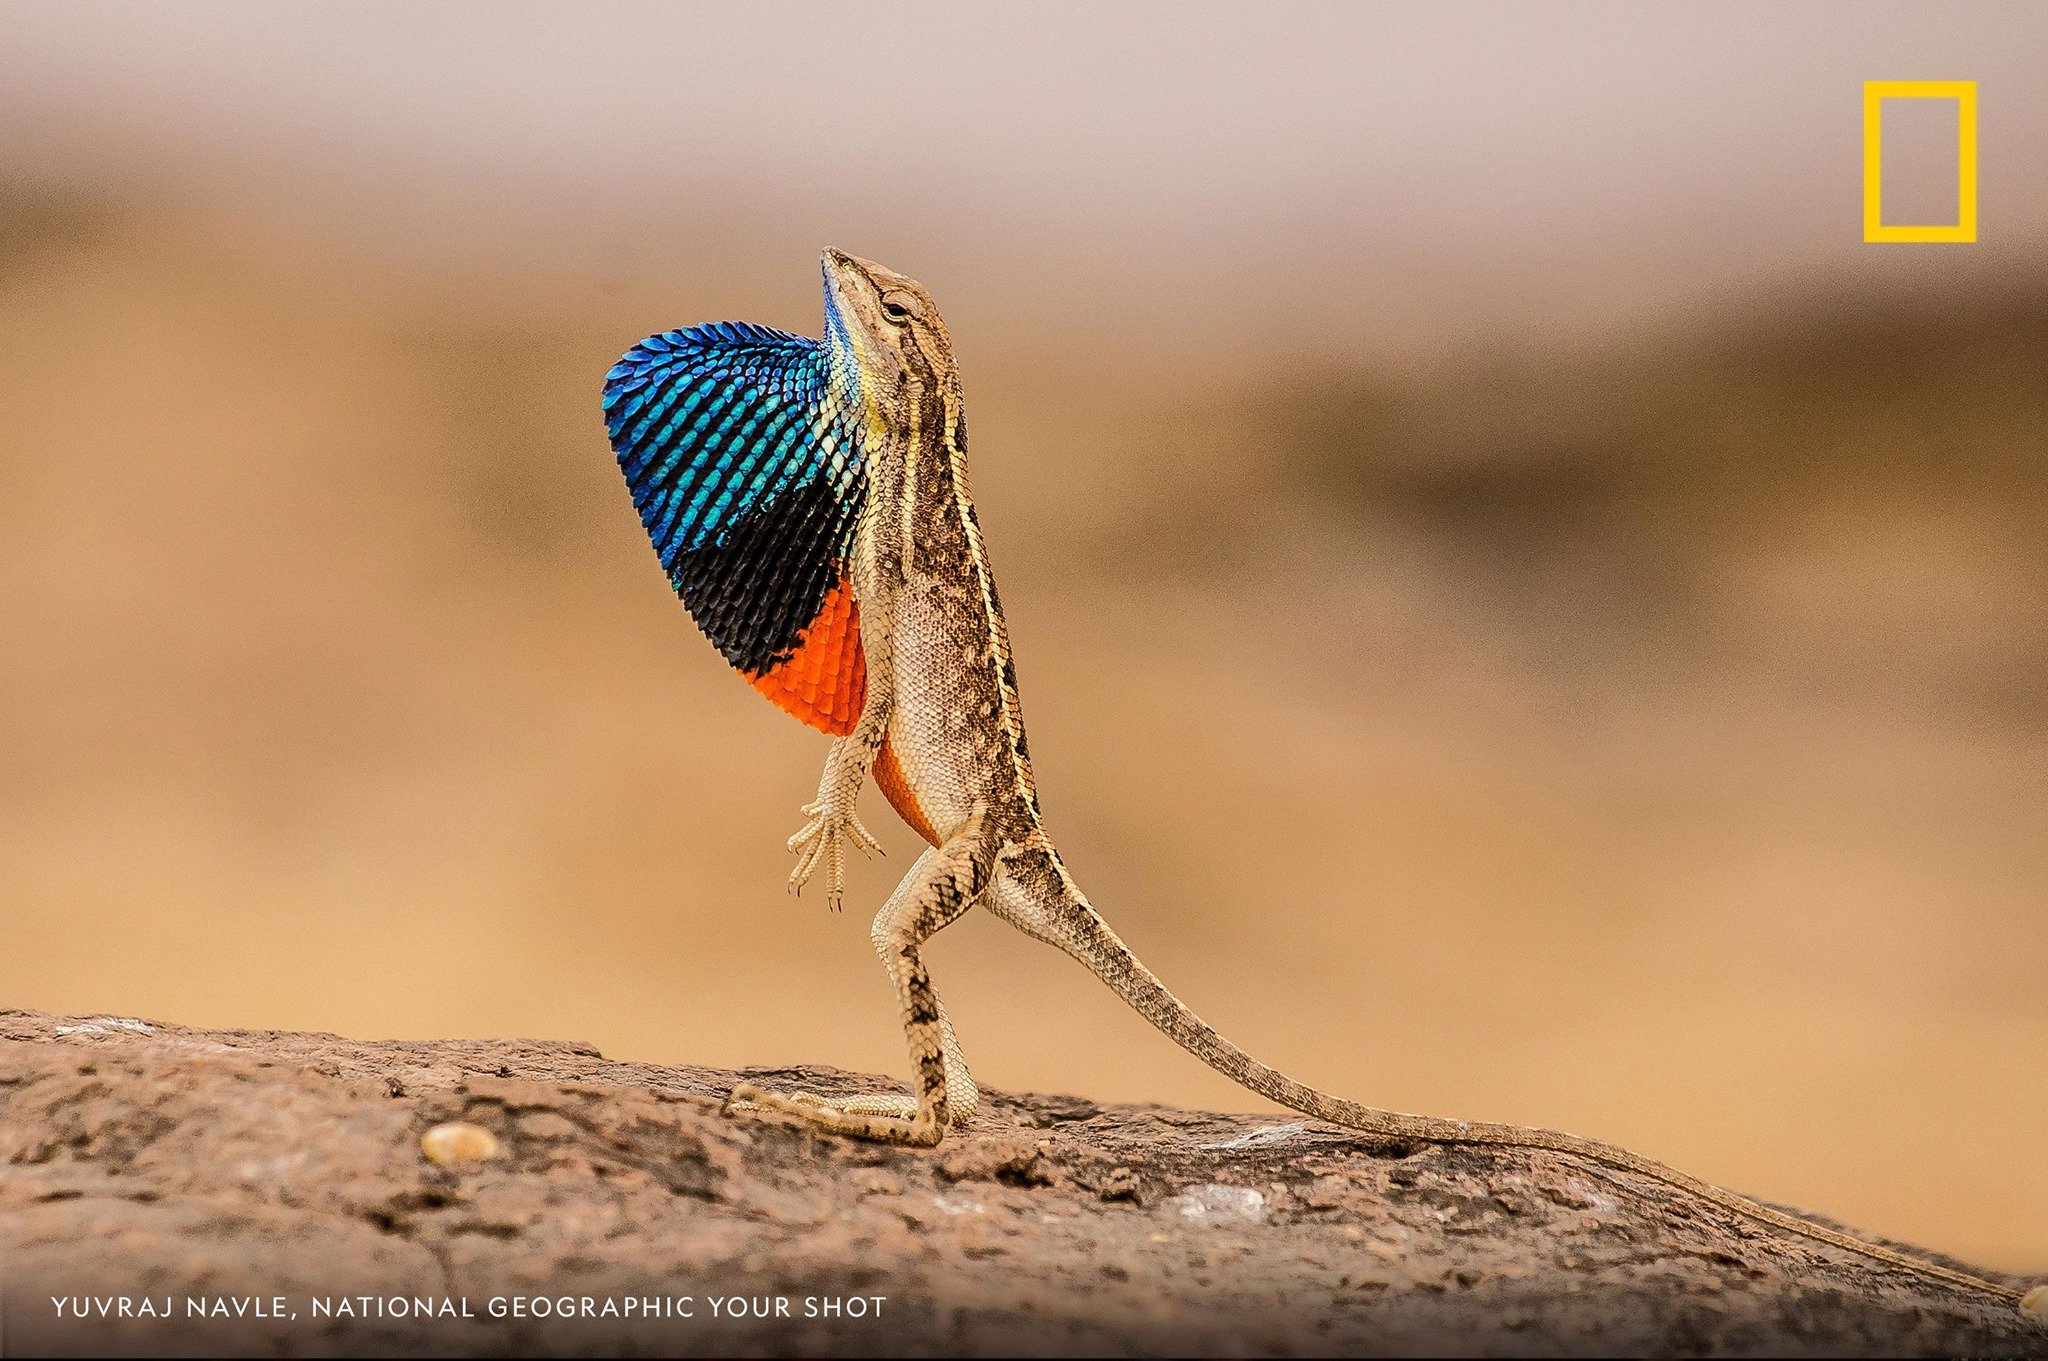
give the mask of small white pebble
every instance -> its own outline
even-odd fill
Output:
[[[1204,1144],[1200,1146],[1208,1150],[1229,1150],[1261,1147],[1282,1142],[1295,1135],[1305,1131],[1306,1125],[1300,1121],[1262,1127],[1224,1141]]]
[[[2022,1313],[2039,1322],[2048,1324],[2048,1284],[2031,1288],[2021,1299],[2019,1307]]]
[[[472,1123],[457,1121],[435,1125],[421,1137],[421,1151],[428,1160],[445,1167],[456,1168],[471,1166],[496,1157],[500,1151],[499,1141],[490,1131]]]
[[[1198,1185],[1166,1201],[1165,1207],[1188,1219],[1207,1222],[1219,1222],[1233,1219],[1263,1222],[1268,1215],[1269,1207],[1266,1197],[1255,1189],[1217,1184]]]

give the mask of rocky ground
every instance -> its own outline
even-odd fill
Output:
[[[2048,1332],[2013,1311],[1765,1231],[1654,1184],[1541,1153],[1378,1145],[1322,1124],[993,1094],[974,1128],[928,1153],[834,1140],[776,1120],[721,1118],[717,1100],[737,1074],[606,1061],[590,1046],[555,1041],[362,1042],[315,1034],[199,1030],[118,1018],[74,1019],[0,1011],[0,1354],[125,1353],[1181,1354],[2048,1354]],[[869,1091],[879,1079],[810,1069],[749,1072],[764,1084]],[[494,1137],[436,1135],[423,1156],[423,1135],[461,1121]]]

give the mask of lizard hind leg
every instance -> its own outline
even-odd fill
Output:
[[[733,1088],[724,1107],[728,1112],[759,1109],[783,1112],[835,1133],[925,1147],[937,1145],[949,1126],[967,1122],[979,1100],[956,1039],[920,956],[923,942],[967,911],[983,895],[991,878],[997,845],[983,833],[979,808],[960,832],[919,859],[875,918],[871,934],[897,992],[914,1073],[914,1094],[832,1098],[808,1092],[778,1094],[744,1083]]]

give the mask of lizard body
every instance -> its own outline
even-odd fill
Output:
[[[829,903],[839,905],[845,846],[874,847],[853,806],[871,777],[901,817],[930,844],[875,918],[872,937],[899,997],[915,1079],[910,1095],[837,1098],[736,1086],[728,1110],[773,1109],[843,1134],[930,1147],[974,1114],[978,1094],[922,960],[922,943],[975,905],[1077,959],[1162,1032],[1223,1075],[1285,1107],[1377,1138],[1546,1150],[1650,1178],[1756,1222],[1995,1299],[2018,1304],[2021,1291],[1763,1205],[1626,1150],[1560,1132],[1384,1111],[1321,1093],[1250,1057],[1200,1019],[1135,958],[1076,885],[1042,823],[1003,615],[966,478],[966,428],[959,377],[946,329],[923,287],[880,266],[834,251],[825,252],[826,334],[823,343],[733,322],[653,337],[628,353],[607,379],[606,410],[613,441],[645,524],[679,593],[719,649],[776,703],[834,737],[810,820],[791,840],[796,887],[824,868]]]

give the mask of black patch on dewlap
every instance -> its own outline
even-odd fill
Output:
[[[747,675],[762,675],[794,652],[840,575],[839,565],[823,553],[802,551],[809,546],[836,541],[840,518],[850,518],[853,507],[837,498],[825,477],[814,477],[769,501],[762,509],[736,522],[723,541],[680,555],[671,577],[687,608],[726,660]]]

